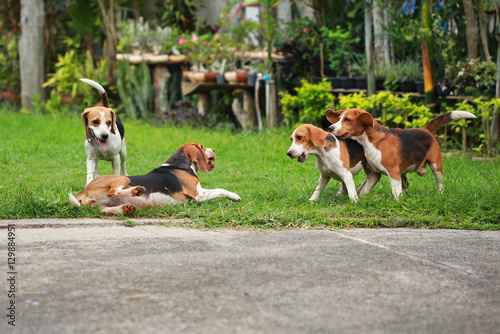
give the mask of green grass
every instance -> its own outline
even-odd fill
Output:
[[[184,142],[199,142],[216,150],[217,156],[216,167],[211,173],[198,173],[204,188],[223,188],[237,193],[243,198],[239,204],[223,198],[203,203],[189,202],[176,206],[138,210],[132,217],[186,218],[184,225],[208,228],[222,227],[273,228],[291,227],[297,228],[376,227],[414,227],[476,229],[500,229],[500,162],[498,158],[491,160],[476,160],[457,154],[444,155],[444,192],[437,194],[434,179],[430,170],[422,179],[415,174],[409,174],[410,186],[400,201],[394,202],[387,177],[383,177],[371,193],[361,198],[358,203],[351,203],[346,196],[336,197],[340,183],[332,180],[319,199],[311,204],[308,200],[316,185],[319,175],[315,167],[314,156],[303,164],[288,158],[286,152],[290,144],[291,129],[268,130],[261,134],[254,132],[232,133],[228,130],[177,128],[170,126],[155,127],[145,123],[125,120],[128,155],[128,172],[132,175],[143,174],[160,165]],[[0,117],[0,218],[70,217],[99,216],[99,210],[90,208],[76,209],[66,205],[69,192],[77,193],[84,188],[86,170],[84,144],[84,131],[79,114],[61,116],[49,115],[29,115],[3,110]],[[111,163],[100,162],[101,174],[111,174]],[[364,180],[364,174],[354,178],[357,186]]]

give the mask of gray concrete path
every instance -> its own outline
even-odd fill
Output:
[[[0,287],[2,316],[0,333],[500,333],[500,232],[406,229],[297,230],[270,231],[203,230],[158,226],[159,220],[140,220],[134,228],[121,226],[119,221],[87,220],[67,220],[17,221],[15,232],[15,327],[8,325],[10,283],[7,265],[8,221],[0,221],[2,283]]]

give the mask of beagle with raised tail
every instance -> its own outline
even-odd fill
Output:
[[[337,195],[340,195],[347,190],[348,195],[351,200],[357,201],[357,193],[353,177],[366,167],[366,162],[363,149],[356,141],[339,138],[311,124],[306,124],[298,127],[293,133],[290,138],[292,143],[287,153],[288,156],[293,159],[297,158],[298,162],[302,163],[308,159],[310,155],[316,155],[316,167],[320,173],[318,184],[313,194],[309,200],[312,201],[317,199],[331,178],[341,181],[341,187]],[[365,168],[365,172],[370,173]]]
[[[111,161],[114,175],[127,175],[126,168],[126,158],[127,154],[125,140],[124,136],[125,134],[124,128],[119,118],[110,107],[106,91],[100,84],[92,80],[86,79],[80,79],[80,80],[98,90],[102,97],[102,106],[98,106],[85,109],[81,116],[82,121],[85,127],[85,149],[87,157],[87,171],[86,184],[89,184],[95,177],[99,176],[98,160]]]
[[[201,202],[218,198],[228,198],[234,201],[241,201],[240,195],[223,189],[202,189],[196,171],[209,172],[214,168],[215,154],[214,150],[195,143],[188,143],[179,147],[175,152],[164,164],[145,175],[137,176],[124,176],[106,175],[100,176],[90,182],[83,191],[75,196],[69,194],[69,201],[74,206],[88,205],[102,207],[103,214],[130,214],[138,208],[157,206],[174,205],[190,199]]]
[[[477,118],[474,114],[464,111],[454,111],[443,114],[433,119],[422,129],[409,129],[387,128],[378,123],[369,113],[361,109],[352,109],[337,111],[328,109],[325,116],[332,124],[329,128],[334,135],[343,138],[351,138],[357,141],[364,149],[366,159],[370,166],[376,173],[369,175],[360,194],[368,193],[380,178],[380,174],[384,174],[389,177],[393,195],[397,201],[408,184],[406,173],[415,172],[421,176],[425,174],[426,163],[432,171],[437,183],[437,191],[442,191],[443,170],[441,150],[435,135],[437,129],[441,126],[455,120],[466,118]]]

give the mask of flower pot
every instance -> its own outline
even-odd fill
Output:
[[[169,62],[174,62],[174,63],[178,62],[182,62],[186,60],[187,58],[187,56],[185,55],[169,55]]]
[[[248,71],[237,71],[237,77],[238,83],[243,84],[247,84],[248,78]]]
[[[424,81],[416,80],[418,81],[415,81],[416,88],[418,93],[421,94],[425,94],[425,86]]]
[[[367,82],[366,78],[362,77],[354,77],[355,85],[357,89],[367,89]]]
[[[376,85],[376,90],[385,90],[384,86],[385,80],[385,78],[378,78],[375,83]]]
[[[415,82],[414,80],[403,80],[405,81],[400,81],[399,84],[400,90],[403,92],[417,92]]]
[[[11,102],[13,104],[19,104],[20,102],[20,95],[18,92],[12,91],[0,91],[0,99]]]
[[[257,74],[248,74],[247,84],[250,85],[255,85],[256,83],[257,78]]]
[[[351,89],[355,88],[355,82],[353,78],[347,77],[343,77],[339,78],[341,84],[341,88],[346,89]]]
[[[205,73],[203,72],[193,72],[189,74],[189,78],[191,82],[196,83],[204,83],[205,81]]]
[[[237,76],[237,72],[233,71],[229,71],[231,72],[225,72],[224,76],[228,83],[231,84],[237,84],[238,82]]]
[[[337,89],[342,88],[342,86],[340,78],[336,77],[327,77],[327,81],[329,81],[331,83],[332,89]]]
[[[166,63],[167,63],[169,59],[169,55],[164,54],[160,55],[149,54],[146,60],[146,55],[145,57],[145,61],[151,64]]]
[[[78,94],[74,97],[70,94],[72,93],[61,93],[61,100],[62,104],[67,105],[74,103],[81,103],[83,100],[83,94]]]
[[[224,76],[224,74],[217,74],[216,77],[216,83],[219,84],[227,84],[227,82]]]
[[[184,71],[182,72],[182,76],[185,80],[186,81],[190,82],[188,81],[190,81],[189,74],[193,72],[194,71]]]
[[[216,72],[206,72],[205,75],[205,81],[208,83],[214,83],[216,82],[216,78],[217,74]]]

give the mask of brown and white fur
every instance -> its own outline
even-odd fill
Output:
[[[423,129],[411,129],[387,128],[378,123],[369,113],[361,109],[352,109],[337,111],[329,109],[326,116],[332,124],[329,128],[334,135],[344,138],[352,138],[363,146],[367,161],[373,170],[380,174],[373,173],[367,179],[361,194],[368,193],[379,180],[381,173],[389,177],[393,195],[397,200],[408,185],[406,174],[414,171],[422,177],[425,173],[425,164],[429,166],[435,176],[438,192],[442,191],[443,170],[441,150],[438,142],[434,135],[438,128],[454,120],[465,118],[476,118],[474,114],[464,111],[454,111],[443,114],[430,121]]]
[[[102,97],[102,104],[104,105],[85,109],[81,116],[82,121],[85,127],[85,149],[87,157],[87,171],[86,184],[89,184],[95,177],[99,176],[98,160],[111,161],[114,175],[127,175],[126,168],[126,158],[127,154],[126,149],[124,128],[119,118],[110,107],[106,92],[100,84],[92,80],[86,79],[79,79],[90,85],[99,91]]]
[[[286,155],[293,159],[298,158],[298,162],[302,163],[308,159],[310,155],[316,155],[316,167],[320,173],[318,184],[313,194],[309,200],[312,201],[317,199],[331,178],[341,181],[341,187],[337,195],[340,195],[347,190],[349,198],[353,201],[357,201],[358,198],[353,177],[366,167],[364,153],[362,148],[356,141],[339,138],[311,124],[306,124],[298,127],[293,133],[290,138],[292,143]]]
[[[145,175],[137,176],[124,176],[106,175],[100,176],[90,182],[83,191],[75,196],[69,194],[69,201],[73,206],[78,207],[82,205],[99,206],[104,214],[130,214],[138,208],[179,204],[189,199],[201,202],[217,198],[228,198],[234,201],[242,200],[237,194],[223,189],[202,189],[196,171],[208,172],[214,168],[215,154],[214,149],[204,148],[201,144],[193,143],[188,143],[179,147],[175,152],[164,164]]]

